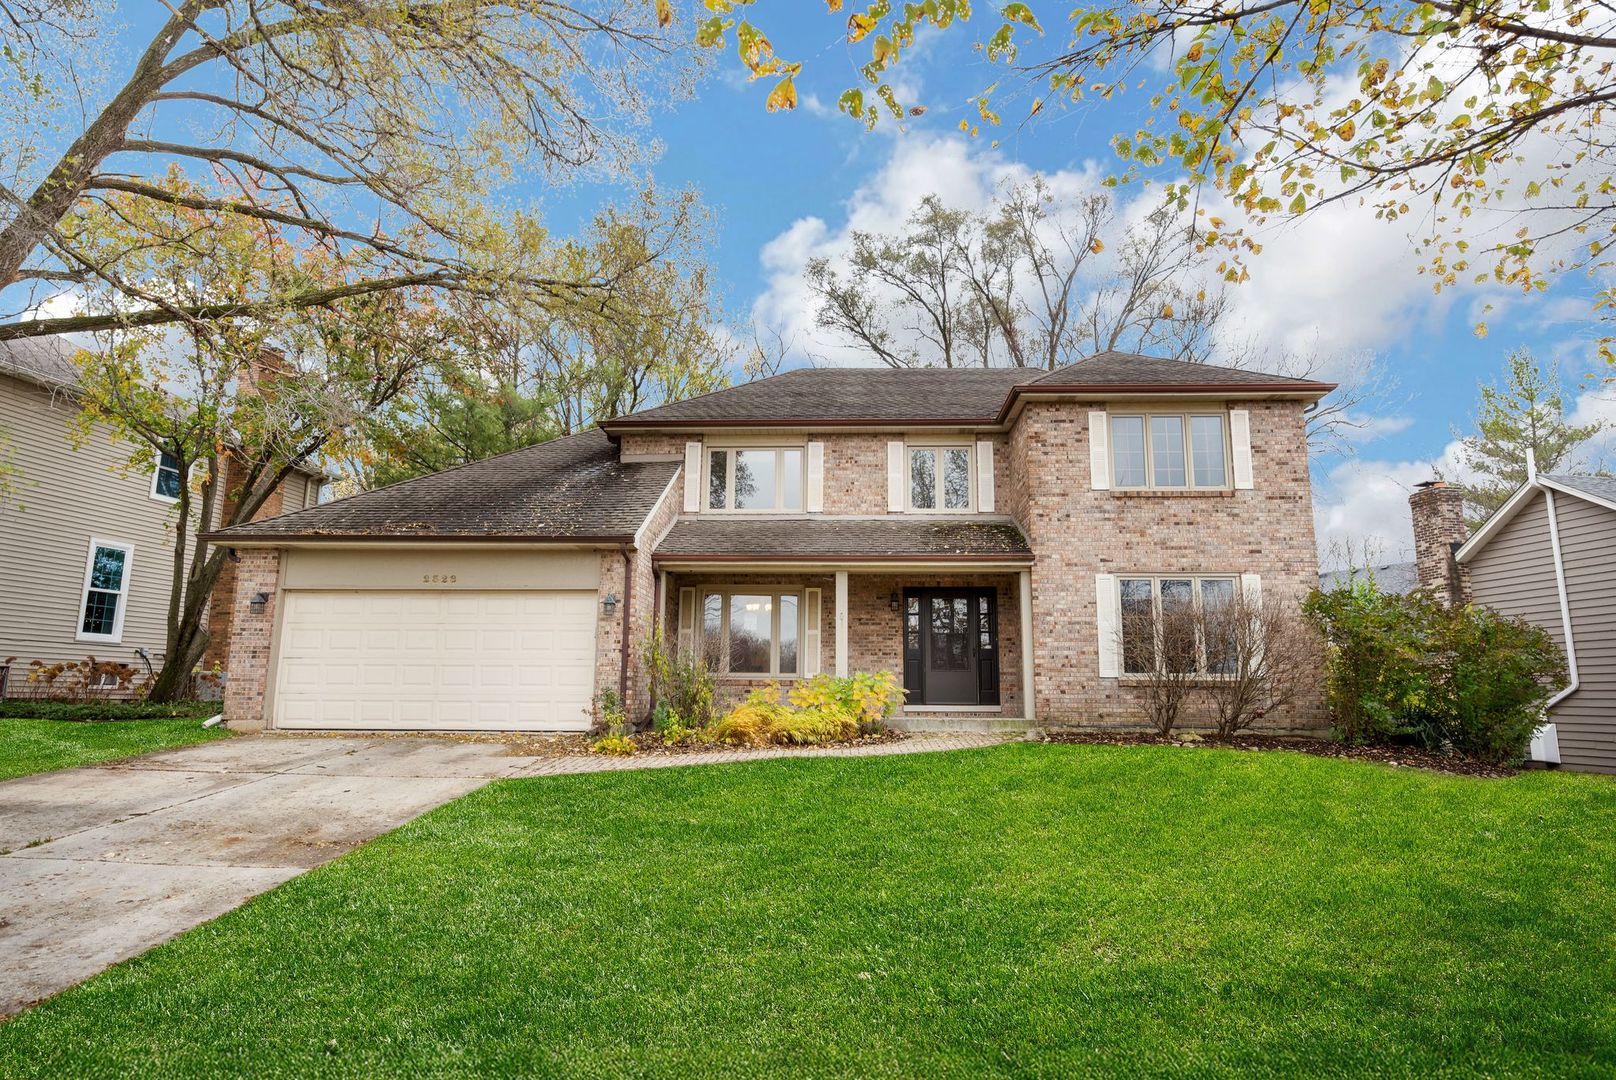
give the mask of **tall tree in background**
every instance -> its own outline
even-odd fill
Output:
[[[1042,0],[993,5],[976,40],[986,58],[1019,67],[1028,123],[1064,104],[1132,100],[1144,123],[1115,135],[1119,179],[1165,175],[1175,201],[1205,214],[1207,239],[1228,253],[1221,269],[1233,281],[1244,276],[1242,260],[1261,249],[1247,226],[1310,213],[1334,201],[1363,202],[1398,229],[1409,229],[1436,288],[1477,281],[1535,291],[1570,271],[1608,269],[1616,225],[1616,9],[1606,0],[1126,0],[1076,7]],[[923,31],[953,33],[973,15],[965,0],[902,4],[871,0],[844,12],[840,2],[828,7],[850,44],[863,42],[862,84],[841,95],[839,109],[863,124],[900,123],[919,102],[901,100],[895,76]],[[766,32],[743,17],[756,0],[727,0],[702,28],[699,41],[712,47],[734,45],[755,74],[776,77],[769,103],[793,103],[800,62],[774,54],[770,38],[788,54],[819,46]],[[964,128],[997,127],[996,83],[984,90]],[[1616,288],[1598,284],[1598,307],[1616,314]]]
[[[1481,401],[1476,420],[1476,432],[1462,438],[1461,462],[1480,478],[1463,485],[1472,527],[1479,526],[1527,480],[1527,452],[1531,450],[1538,471],[1547,473],[1565,467],[1583,470],[1599,466],[1581,459],[1587,444],[1607,428],[1601,421],[1578,425],[1570,422],[1565,411],[1565,390],[1557,363],[1545,365],[1524,348],[1509,353],[1502,380],[1480,386]]]
[[[20,286],[20,308],[64,287],[120,293],[122,303],[72,316],[0,323],[0,338],[138,327],[333,305],[351,297],[396,289],[480,287],[499,280],[557,299],[598,299],[611,283],[586,276],[558,276],[539,246],[488,241],[539,238],[532,230],[503,231],[488,199],[515,175],[570,178],[585,166],[613,170],[634,159],[637,145],[627,136],[651,103],[679,97],[692,83],[690,43],[666,0],[578,0],[536,3],[495,0],[358,0],[335,4],[298,0],[176,0],[123,70],[110,69],[113,7],[76,0],[0,0],[6,43],[0,67],[0,288]],[[112,199],[207,212],[222,221],[274,224],[294,249],[327,251],[333,272],[296,290],[247,291],[210,303],[182,303],[151,289],[103,248],[84,244],[62,223],[72,212]],[[182,193],[161,179],[174,162],[211,175]],[[131,243],[173,242],[160,235],[131,237]]]
[[[1112,199],[1103,193],[1061,198],[1040,178],[1005,188],[989,208],[981,213],[951,208],[928,194],[900,230],[885,236],[855,231],[845,269],[822,257],[808,263],[808,283],[819,301],[817,324],[838,344],[854,346],[893,367],[1010,365],[1051,369],[1080,356],[1111,350],[1149,352],[1185,360],[1205,360],[1226,305],[1221,289],[1208,291],[1195,283],[1205,265],[1204,244],[1176,211],[1159,210],[1132,224],[1119,221]]]
[[[735,350],[723,329],[724,315],[710,281],[703,244],[712,224],[688,192],[664,207],[655,192],[648,188],[630,209],[603,211],[583,238],[563,249],[562,261],[578,265],[638,267],[618,279],[611,307],[536,301],[524,292],[507,290],[487,296],[463,293],[450,298],[450,351],[416,386],[366,424],[366,443],[353,479],[366,486],[390,483],[532,445],[655,404],[708,392],[724,385]],[[670,216],[684,220],[678,245],[664,245],[653,258],[650,249]]]

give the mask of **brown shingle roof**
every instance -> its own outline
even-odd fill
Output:
[[[989,424],[999,423],[1017,393],[1129,390],[1138,393],[1201,391],[1220,393],[1239,390],[1322,394],[1333,388],[1331,384],[1229,368],[1108,351],[1049,372],[1017,368],[963,369],[803,368],[619,418],[603,425],[612,431],[640,428],[729,425]]]
[[[994,559],[1031,562],[1032,555],[1026,539],[1014,523],[998,519],[906,517],[900,518],[748,518],[712,516],[681,519],[653,551],[657,560],[744,559],[758,562],[833,559],[901,560],[923,558]]]
[[[211,534],[220,542],[308,539],[503,539],[507,540],[627,542],[646,519],[678,470],[677,462],[620,463],[616,446],[598,428],[589,431],[356,495],[309,509],[230,528]]]

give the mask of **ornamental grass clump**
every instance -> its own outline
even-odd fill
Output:
[[[841,678],[821,674],[797,684],[783,699],[778,684],[752,690],[743,701],[706,730],[714,742],[748,746],[789,745],[824,745],[884,731],[885,723],[903,700],[904,692],[892,674],[882,672]]]

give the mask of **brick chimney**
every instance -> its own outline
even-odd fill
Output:
[[[1453,558],[1453,553],[1470,535],[1464,516],[1464,498],[1462,490],[1438,479],[1419,483],[1409,500],[1414,531],[1416,571],[1420,588],[1449,604],[1468,604],[1470,597],[1468,574]]]

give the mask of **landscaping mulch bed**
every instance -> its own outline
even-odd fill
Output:
[[[1354,746],[1320,738],[1243,734],[1227,739],[1199,735],[1167,737],[1148,732],[1076,732],[1047,734],[1045,742],[1128,746],[1151,745],[1216,748],[1253,751],[1283,750],[1325,757],[1351,759],[1398,767],[1417,768],[1458,775],[1494,778],[1510,777],[1518,774],[1520,769],[1483,763],[1462,756],[1438,754],[1415,747],[1386,747]]]
[[[559,755],[564,756],[587,755],[594,753],[591,748],[597,737],[593,736],[570,735],[524,739],[512,743],[512,753],[519,755]],[[710,753],[716,751],[746,751],[760,748],[694,741],[681,745],[668,746],[655,732],[641,732],[631,737],[636,747],[636,756],[675,756]],[[815,749],[820,748],[866,746],[899,741],[907,736],[904,732],[890,730],[882,733],[815,746],[789,746],[767,747],[774,749]]]

